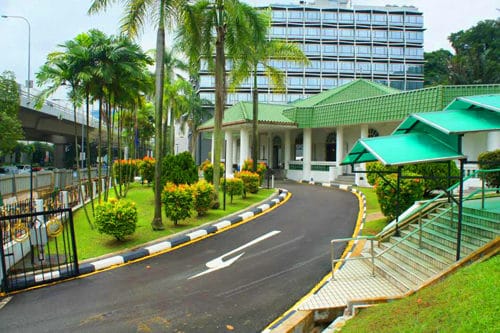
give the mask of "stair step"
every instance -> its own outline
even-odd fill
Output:
[[[472,225],[492,231],[497,233],[500,232],[500,214],[493,213],[491,214],[483,214],[483,212],[478,210],[468,210],[464,208],[462,215],[462,221]],[[428,214],[431,216],[443,215],[440,217],[450,221],[450,208],[448,207],[446,208],[438,208],[437,212]],[[453,222],[458,224],[458,208],[454,206],[453,213]]]
[[[401,275],[405,276],[407,280],[411,281],[414,285],[421,285],[425,281],[429,279],[433,275],[428,272],[424,273],[412,267],[412,258],[407,258],[406,260],[402,260],[393,255],[392,251],[389,251],[375,258],[375,266],[381,262],[390,267],[394,270],[399,272]],[[383,250],[377,249],[374,251],[379,253]]]
[[[466,228],[462,228],[462,240],[474,245],[475,246],[479,247],[489,242],[492,239],[482,236],[469,232]],[[457,231],[455,228],[453,228],[446,224],[435,222],[431,222],[433,223],[427,224],[424,228],[424,230],[431,229],[446,235],[450,237],[456,237]],[[418,225],[416,224],[409,225],[409,230],[418,230]]]
[[[409,241],[402,241],[398,246],[413,255],[418,256],[425,261],[429,262],[434,266],[440,269],[445,269],[454,262],[454,258],[452,259],[448,258],[448,256],[443,256],[432,251],[426,248],[419,248],[419,246]],[[398,237],[393,237],[391,237],[398,240]],[[389,244],[384,246],[390,246]]]
[[[431,229],[424,228],[422,231],[422,241],[427,241],[429,244],[434,243],[439,244],[438,248],[445,247],[455,252],[457,243],[456,236],[452,237]],[[461,241],[461,247],[464,252],[471,253],[479,247],[467,242],[462,238]],[[408,240],[413,242],[418,245],[419,241],[419,236],[418,232],[416,232],[409,236]],[[404,237],[411,232],[408,230],[402,230],[401,232]]]
[[[390,267],[386,265],[386,264],[379,260],[380,261],[376,261],[375,268],[375,274],[383,277],[387,280],[393,285],[397,288],[404,293],[410,290],[415,289],[418,285],[409,280],[404,276],[397,271]]]
[[[499,230],[482,225],[474,224],[467,220],[462,220],[462,230],[475,235],[482,238],[493,239],[499,234]],[[441,218],[436,218],[432,221],[448,226],[451,228],[456,230],[458,226],[458,222],[456,221],[450,222],[449,218],[439,217]],[[423,218],[423,223],[430,221]]]
[[[430,260],[425,260],[427,259],[425,255],[416,251],[410,252],[399,246],[395,246],[388,251],[395,257],[399,260],[408,261],[412,268],[424,274],[429,274],[432,276],[442,271],[442,266],[449,265],[446,263],[444,263],[439,267],[433,264]],[[380,252],[381,252],[389,246],[379,246]],[[390,242],[385,244],[391,244]],[[417,252],[418,254],[413,253]]]

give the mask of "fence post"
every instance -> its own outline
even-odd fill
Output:
[[[97,196],[97,183],[94,179],[94,181],[92,181],[92,198],[98,197]]]
[[[60,194],[60,199],[63,208],[69,208],[69,202],[68,191],[61,191]]]

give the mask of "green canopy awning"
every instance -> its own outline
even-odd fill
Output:
[[[426,162],[446,161],[465,158],[465,156],[459,153],[453,148],[432,136],[421,133],[409,133],[407,134],[398,134],[387,136],[359,139],[341,164],[354,164],[375,161],[379,161],[383,164],[389,166],[393,166]]]

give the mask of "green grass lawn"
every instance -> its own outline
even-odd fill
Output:
[[[380,212],[380,206],[378,202],[377,196],[374,189],[373,188],[363,187],[354,187],[358,190],[361,191],[365,195],[367,203],[367,214],[373,213],[376,212]]]
[[[500,309],[498,282],[500,271],[500,256],[496,256],[484,262],[473,264],[460,270],[446,279],[420,291],[413,295],[404,299],[362,310],[357,316],[347,322],[341,332],[416,332],[500,332],[500,323],[498,316]]]
[[[260,189],[257,194],[249,194],[246,199],[242,199],[240,195],[233,198],[233,202],[231,205],[229,195],[226,199],[226,211],[222,209],[223,200],[221,193],[220,198],[221,208],[217,210],[209,210],[206,216],[198,219],[196,211],[192,215],[192,217],[178,222],[178,226],[174,226],[173,222],[166,218],[162,209],[163,222],[165,226],[165,230],[161,231],[153,231],[151,227],[151,223],[154,213],[154,194],[151,187],[134,184],[128,193],[126,200],[134,201],[137,205],[139,218],[138,219],[137,228],[134,234],[127,237],[125,242],[117,241],[114,237],[98,233],[96,229],[92,230],[85,217],[83,209],[79,209],[74,215],[74,219],[75,231],[79,260],[97,257],[106,254],[127,249],[136,248],[145,243],[199,226],[208,222],[217,220],[244,209],[269,197],[276,190],[270,189]],[[89,214],[91,214],[90,205],[87,205]],[[113,197],[115,192],[111,189],[110,193]]]
[[[387,220],[385,217],[383,218],[370,221],[366,221],[362,230],[362,235],[365,236],[373,236],[378,234],[387,224]]]

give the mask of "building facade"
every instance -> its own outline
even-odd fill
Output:
[[[423,47],[423,17],[416,7],[380,6],[353,6],[348,0],[315,0],[293,4],[279,4],[258,8],[264,10],[270,8],[272,23],[268,34],[270,39],[277,39],[298,44],[310,61],[310,65],[301,65],[279,60],[272,61],[273,65],[283,71],[286,76],[286,92],[275,93],[263,71],[257,77],[260,103],[284,104],[306,98],[361,78],[377,82],[401,90],[419,89],[423,87],[423,66],[424,62]],[[203,64],[200,79],[200,97],[215,101],[215,79]],[[249,78],[235,93],[228,93],[227,104],[251,101],[251,82]],[[227,67],[231,65],[229,60]]]

